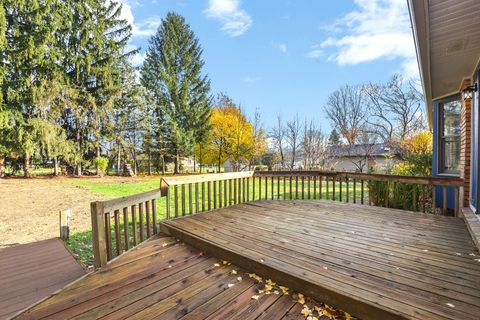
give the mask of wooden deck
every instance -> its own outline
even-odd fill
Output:
[[[251,272],[266,276],[293,289],[365,319],[480,319],[480,257],[472,242],[464,222],[459,218],[429,215],[390,209],[316,200],[312,201],[260,201],[242,204],[165,222],[162,227],[176,237],[222,259],[226,259]]]
[[[0,249],[0,319],[6,319],[19,311],[44,298],[73,281],[84,275],[85,271],[65,247],[63,243],[58,239],[51,239],[29,244],[21,245],[14,247]]]
[[[234,265],[219,260],[164,234],[159,234],[110,262],[107,266],[91,274],[72,284],[60,292],[20,315],[16,319],[111,319],[181,319],[266,319],[305,319],[301,314],[303,306],[293,301],[291,295],[271,294],[259,295],[259,284]],[[251,298],[258,294],[258,300]]]

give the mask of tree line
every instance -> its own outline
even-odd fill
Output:
[[[0,4],[0,176],[4,175],[6,163],[23,169],[24,176],[29,177],[31,163],[52,163],[56,175],[61,168],[80,176],[94,165],[98,171],[105,159],[120,172],[128,165],[136,173],[139,161],[146,163],[147,172],[165,172],[166,163],[174,162],[174,172],[179,173],[181,158],[194,156],[200,162],[231,157],[238,166],[257,157],[245,151],[254,143],[261,143],[259,132],[244,116],[240,108],[231,101],[215,100],[210,91],[210,81],[204,70],[201,47],[198,39],[183,17],[175,13],[169,13],[161,22],[155,35],[151,37],[143,65],[135,68],[130,61],[139,49],[129,50],[127,45],[132,36],[132,28],[121,16],[122,5],[116,1],[90,0],[8,0]],[[236,115],[238,126],[235,138],[222,136],[221,150],[215,149],[219,139],[212,125],[216,120],[211,117],[228,109]]]
[[[311,120],[299,121],[298,115],[284,122],[280,115],[269,134],[272,144],[272,149],[266,160],[271,168],[287,169],[291,170],[300,166],[304,169],[331,169],[325,166],[335,157],[335,150],[340,146],[347,152],[354,152],[358,159],[354,163],[358,171],[364,171],[367,160],[375,149],[375,145],[380,143],[397,150],[401,153],[405,140],[427,129],[425,116],[423,112],[423,98],[416,82],[412,80],[405,80],[401,75],[395,74],[385,83],[376,84],[370,83],[355,85],[345,85],[336,90],[329,95],[323,110],[333,129],[328,137],[322,130],[319,124]]]

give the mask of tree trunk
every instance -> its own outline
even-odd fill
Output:
[[[179,174],[179,155],[177,151],[175,158],[174,159],[174,174]]]
[[[121,174],[121,153],[120,146],[118,146],[117,157],[117,176],[120,176]]]
[[[1,155],[0,156],[0,178],[4,177],[5,175],[5,169],[6,171],[5,164],[5,156]]]
[[[199,165],[200,169],[200,173],[202,173],[203,159],[203,149],[201,144],[199,148],[200,154]]]
[[[193,158],[194,170],[194,174],[196,171],[196,156],[194,152]]]
[[[166,171],[165,166],[165,159],[164,155],[161,156],[162,162],[162,175],[165,175],[165,169]]]
[[[24,165],[23,163],[24,176],[25,178],[29,178],[31,176],[30,169],[30,156],[28,152],[25,152],[24,155]]]
[[[149,147],[148,152],[148,174],[149,176],[152,175],[151,164],[151,151]]]
[[[58,158],[56,156],[53,158],[54,164],[54,176],[58,176]]]
[[[76,175],[78,176],[82,176],[82,167],[81,163],[78,163],[76,166]]]

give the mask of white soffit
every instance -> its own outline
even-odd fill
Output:
[[[480,60],[480,0],[428,0],[428,18],[430,74],[431,82],[432,100],[444,97],[458,92],[464,78],[467,78],[472,76]]]

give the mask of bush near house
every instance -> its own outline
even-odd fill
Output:
[[[409,176],[430,176],[432,172],[431,164],[433,155],[432,150],[432,134],[429,132],[421,132],[403,141],[400,145],[402,161],[395,164],[386,172],[387,174]],[[413,185],[390,182],[372,181],[369,184],[370,196],[374,205],[384,205],[387,203],[394,204],[398,209],[413,210],[413,198],[421,199],[427,213],[432,210],[432,186],[427,186],[420,188]],[[394,195],[401,195],[403,196],[394,198]]]

